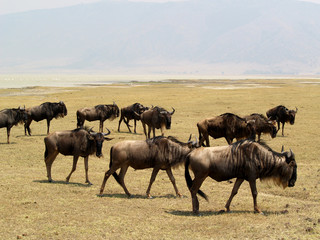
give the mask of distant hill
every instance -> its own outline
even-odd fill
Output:
[[[0,16],[0,73],[49,73],[62,72],[125,74],[137,73],[144,74],[304,74],[320,74],[320,5],[292,0],[194,0],[183,2],[154,3],[105,0],[101,2],[48,10],[39,10]]]

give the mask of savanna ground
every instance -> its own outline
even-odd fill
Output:
[[[174,194],[174,190],[165,172],[160,172],[151,190],[154,199],[147,199],[145,195],[152,169],[135,171],[129,168],[125,180],[127,187],[134,196],[128,200],[123,190],[112,177],[108,180],[103,196],[98,196],[100,186],[105,172],[108,168],[110,147],[115,143],[127,139],[144,139],[142,125],[138,123],[137,134],[129,134],[126,127],[122,122],[121,133],[117,131],[118,119],[104,123],[111,131],[112,142],[104,142],[103,150],[104,157],[98,158],[91,156],[89,160],[89,177],[94,186],[85,185],[84,165],[82,159],[79,160],[77,170],[72,176],[69,184],[64,182],[72,167],[72,158],[59,155],[53,165],[52,172],[54,184],[47,181],[44,159],[44,144],[43,139],[46,135],[46,122],[32,122],[31,127],[33,136],[25,136],[22,124],[12,128],[11,135],[11,144],[6,144],[6,129],[0,129],[0,215],[0,239],[233,239],[318,239],[320,235],[320,147],[320,130],[319,126],[320,112],[320,85],[318,80],[290,80],[194,81],[176,81],[164,83],[126,83],[92,87],[54,88],[39,87],[20,89],[0,89],[0,109],[22,106],[30,107],[49,101],[65,101],[69,113],[64,119],[54,119],[51,123],[51,132],[76,128],[76,110],[83,107],[116,102],[120,108],[138,102],[148,106],[159,105],[170,111],[172,106],[177,110],[172,119],[172,129],[165,133],[176,137],[185,142],[191,133],[197,135],[196,123],[203,118],[214,116],[227,112],[235,113],[241,116],[252,113],[265,113],[269,108],[282,104],[292,109],[298,107],[295,125],[285,124],[285,137],[279,134],[274,140],[264,134],[262,138],[275,150],[280,151],[283,144],[287,151],[290,147],[295,154],[298,167],[298,179],[294,188],[282,189],[275,185],[257,181],[258,195],[258,204],[265,215],[253,214],[253,204],[249,184],[245,181],[231,205],[231,213],[220,214],[231,192],[232,184],[225,182],[218,183],[208,178],[200,188],[209,196],[209,203],[200,198],[200,216],[192,215],[191,197],[185,182],[183,165],[173,170],[177,185],[184,198],[177,198]],[[214,140],[210,138],[211,145],[225,145],[226,141],[222,139]],[[98,122],[85,123],[98,131]]]

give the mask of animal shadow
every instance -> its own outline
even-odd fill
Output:
[[[198,217],[215,216],[225,214],[255,214],[264,216],[275,215],[283,215],[288,214],[288,211],[287,210],[279,211],[264,211],[263,213],[257,214],[259,213],[254,213],[254,211],[238,210],[227,212],[223,210],[217,211],[199,211],[201,212],[197,215],[193,214],[193,212],[191,211],[187,211],[169,210],[171,211],[166,211],[166,213],[177,216],[189,216]]]
[[[69,182],[63,181],[54,181],[50,182],[47,180],[34,180],[33,182],[41,183],[54,184],[70,185],[73,186],[85,187],[89,187],[92,185],[85,183],[86,184],[80,183]]]
[[[178,198],[175,195],[169,194],[161,196],[153,196],[150,198],[149,198],[145,195],[135,194],[137,195],[132,195],[129,197],[125,194],[98,194],[95,196],[103,198],[105,197],[112,198],[119,198],[136,199],[145,199],[150,200],[158,198],[165,198],[169,199],[174,198]]]

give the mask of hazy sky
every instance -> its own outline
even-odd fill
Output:
[[[38,9],[52,8],[56,8],[75,5],[79,4],[83,4],[97,2],[102,1],[104,0],[0,0],[0,15],[3,14],[33,10]],[[128,0],[130,1],[134,1],[139,2],[137,1],[152,2],[160,2],[181,1],[186,1],[184,0]],[[122,0],[113,0],[116,1],[124,1]]]
[[[104,0],[0,0],[0,15],[3,14],[18,12],[33,10],[37,9],[54,8],[55,8],[74,5],[90,3],[102,1]],[[181,1],[186,1],[184,0],[128,0],[130,1],[134,1],[139,2],[137,1],[152,2],[160,2]],[[320,0],[301,0],[303,1],[307,1],[311,2],[318,3],[320,4]],[[120,0],[118,1],[122,1],[124,0]],[[113,0],[116,1],[118,0]]]

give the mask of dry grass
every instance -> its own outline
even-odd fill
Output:
[[[118,120],[106,121],[105,125],[111,130],[114,140],[104,143],[103,151],[105,155],[101,160],[93,156],[89,159],[89,177],[94,186],[84,184],[85,179],[83,161],[79,161],[77,170],[71,178],[69,184],[65,184],[65,178],[71,169],[72,158],[59,155],[53,165],[52,176],[55,182],[48,183],[43,159],[46,122],[32,123],[33,137],[24,136],[23,126],[14,127],[11,132],[11,145],[6,144],[6,129],[0,129],[0,187],[1,239],[104,239],[229,239],[233,238],[246,239],[318,239],[320,232],[320,166],[319,157],[320,129],[318,125],[320,117],[320,84],[300,83],[300,80],[249,80],[247,81],[234,81],[155,83],[144,84],[143,86],[126,84],[92,87],[53,89],[45,88],[23,89],[0,89],[0,109],[23,105],[27,107],[37,105],[46,101],[64,101],[68,109],[68,116],[62,119],[52,120],[51,131],[73,129],[76,125],[75,113],[78,108],[104,103],[108,104],[114,101],[121,107],[137,102],[147,105],[159,105],[170,110],[172,105],[175,109],[172,129],[166,133],[185,141],[190,133],[197,134],[196,123],[203,118],[227,112],[231,112],[241,115],[257,112],[264,113],[271,107],[282,104],[290,108],[299,107],[295,125],[285,125],[285,137],[279,136],[272,140],[267,136],[262,136],[274,150],[280,150],[282,145],[293,150],[298,166],[298,179],[294,188],[281,189],[276,186],[258,182],[258,204],[265,215],[254,214],[252,199],[248,183],[244,183],[231,205],[232,212],[227,214],[219,214],[231,192],[232,185],[226,182],[218,183],[208,178],[201,188],[210,197],[210,202],[200,199],[200,217],[191,215],[191,200],[184,180],[183,167],[178,168],[173,171],[179,190],[186,196],[180,199],[175,197],[173,188],[165,172],[160,172],[151,190],[154,199],[145,199],[145,193],[151,173],[151,169],[136,171],[129,169],[125,179],[128,189],[134,195],[130,200],[112,177],[107,182],[103,197],[97,197],[104,173],[109,163],[109,150],[113,143],[126,139],[144,139],[140,122],[137,129],[138,134],[129,134],[124,124],[120,127],[123,132],[117,133]],[[211,140],[212,145],[226,145],[225,139]],[[98,121],[88,124],[98,130]],[[232,85],[237,88],[220,89]],[[257,89],[252,83],[261,85]]]

